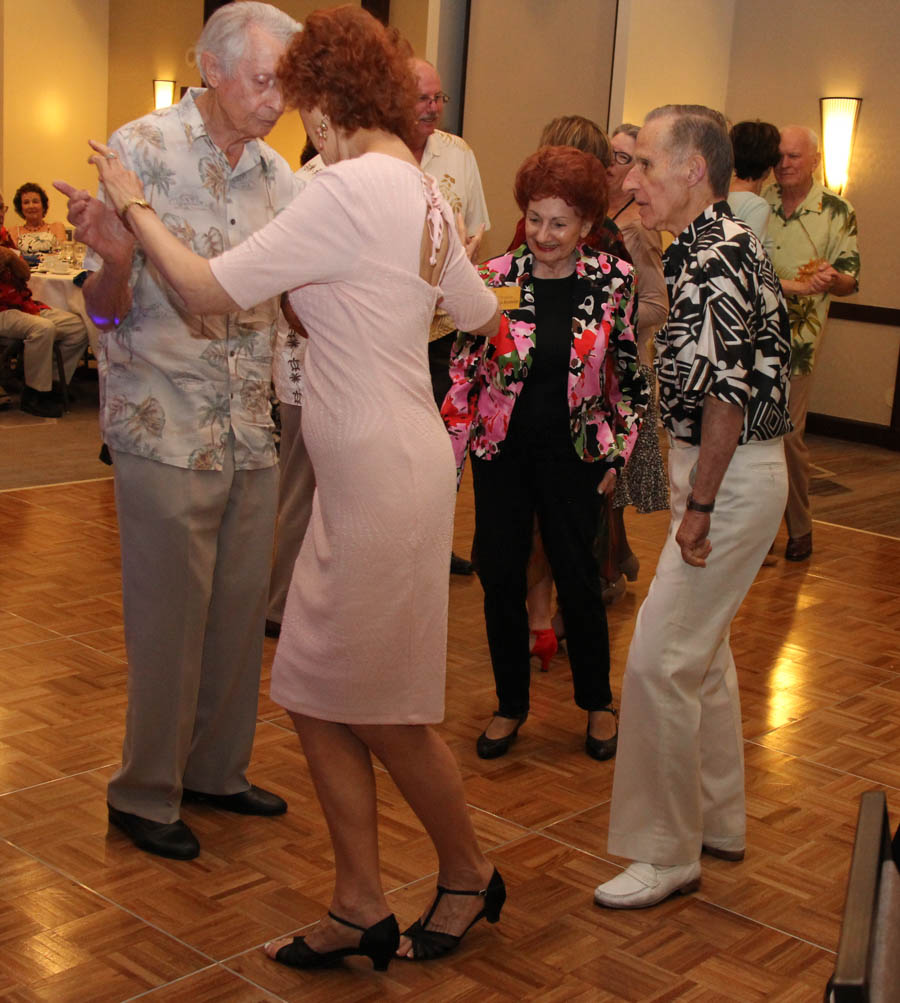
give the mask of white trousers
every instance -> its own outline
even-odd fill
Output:
[[[737,447],[718,492],[709,535],[712,549],[704,569],[685,564],[675,538],[684,510],[700,448],[673,442],[669,452],[671,515],[669,532],[647,597],[639,612],[625,670],[608,840],[609,853],[664,866],[698,861],[704,840],[725,848],[744,847],[745,819],[741,716],[736,671],[729,644],[730,625],[777,531],[788,491],[783,446],[781,438]]]

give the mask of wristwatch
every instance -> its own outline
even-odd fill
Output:
[[[127,211],[132,207],[135,206],[148,209],[153,212],[155,212],[151,204],[143,198],[133,197],[128,199],[119,211],[118,214],[124,223]]]
[[[686,508],[687,509],[707,514],[713,512],[715,507],[715,500],[709,503],[701,503],[694,500],[692,493],[688,496]]]

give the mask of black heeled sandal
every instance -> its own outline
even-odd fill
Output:
[[[403,956],[400,960],[420,961],[433,960],[444,956],[457,949],[464,936],[473,925],[483,918],[492,924],[498,921],[506,896],[506,888],[502,878],[495,867],[487,888],[479,890],[454,890],[438,885],[436,897],[424,920],[417,920],[402,934],[412,942],[413,952],[412,956]],[[427,926],[433,915],[443,895],[481,896],[484,901],[483,907],[459,936],[444,932],[428,930]]]
[[[333,967],[345,957],[359,955],[370,957],[376,971],[386,971],[390,960],[395,956],[399,943],[399,928],[393,913],[366,929],[329,911],[328,916],[337,923],[363,932],[358,946],[340,948],[324,952],[318,952],[308,946],[304,937],[295,937],[292,942],[281,947],[272,959],[284,965],[301,969],[309,969]]]

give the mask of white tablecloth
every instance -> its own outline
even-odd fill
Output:
[[[78,314],[85,322],[91,349],[96,357],[99,332],[87,314],[82,289],[71,281],[80,272],[73,270],[65,273],[33,272],[28,282],[34,299],[52,307]]]

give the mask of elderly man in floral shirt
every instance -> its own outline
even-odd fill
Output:
[[[88,309],[104,332],[100,342],[101,428],[113,457],[121,548],[125,633],[129,666],[127,718],[122,767],[108,784],[109,819],[142,850],[179,860],[196,857],[200,845],[180,816],[182,802],[192,801],[243,814],[274,815],[286,811],[284,800],[250,784],[246,777],[255,729],[267,586],[275,517],[277,472],[268,402],[278,301],[226,316],[190,316],[111,211],[95,201],[88,219],[79,221],[79,236],[97,252],[84,292]],[[120,128],[109,141],[113,152],[142,179],[149,205],[186,244],[207,257],[215,256],[261,228],[292,200],[295,188],[290,167],[260,139],[273,128],[284,107],[275,67],[298,23],[269,4],[245,3],[224,6],[209,20],[197,44],[198,63],[208,88],[190,90],[178,105],[148,115]]]
[[[793,561],[806,561],[812,554],[812,526],[808,494],[809,478],[809,456],[804,436],[816,349],[824,328],[831,296],[847,296],[857,291],[860,265],[856,216],[851,204],[814,180],[814,172],[819,163],[818,138],[812,130],[799,126],[787,126],[781,131],[780,160],[774,170],[776,182],[763,193],[772,211],[768,230],[772,260],[787,300],[792,334],[792,349],[789,406],[793,430],[784,440],[790,491],[785,514],[789,537],[785,557]]]

